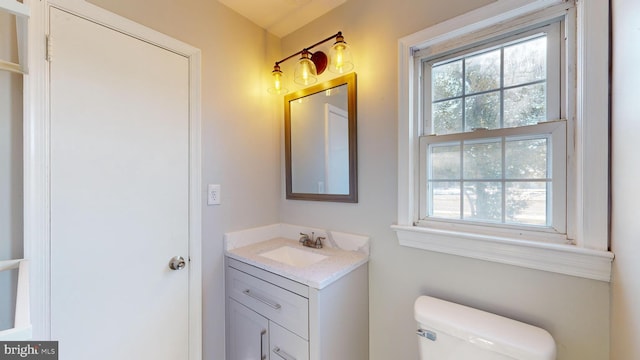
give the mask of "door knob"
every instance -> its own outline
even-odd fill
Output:
[[[169,265],[170,269],[175,270],[182,270],[186,265],[185,259],[181,256],[174,256],[170,261]]]

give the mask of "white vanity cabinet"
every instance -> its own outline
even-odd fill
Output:
[[[322,288],[318,289],[301,283],[238,260],[226,257],[227,324],[227,360],[268,360],[368,360],[368,278],[367,263],[363,264]]]
[[[269,358],[261,356],[269,351],[265,347],[265,341],[268,345],[268,334],[269,320],[234,300],[230,298],[227,301],[227,308],[229,323],[227,336],[228,340],[227,350],[228,354],[227,358],[234,359],[264,359]]]

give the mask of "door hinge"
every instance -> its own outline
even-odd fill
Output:
[[[46,39],[45,56],[45,60],[50,62],[51,61],[52,47],[52,42],[51,37],[50,35],[46,35]]]

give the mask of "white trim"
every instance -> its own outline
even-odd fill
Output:
[[[202,245],[202,193],[201,134],[202,129],[201,118],[201,51],[193,47],[189,59],[190,88],[189,141],[190,146],[189,155],[189,179],[190,183],[189,188],[189,266],[189,360],[198,360],[202,359]]]
[[[582,254],[592,248],[596,253],[595,258],[613,258],[608,251],[608,104],[608,3],[601,1],[576,1],[577,19],[568,13],[566,29],[576,24],[578,30],[577,48],[567,47],[567,63],[573,63],[574,50],[577,69],[570,67],[565,75],[567,89],[577,86],[577,104],[569,100],[566,111],[568,123],[577,129],[575,134],[567,133],[567,144],[570,149],[574,143],[579,156],[568,156],[567,167],[575,169],[575,175],[568,173],[567,212],[574,215],[567,218],[567,233],[570,239],[576,239],[577,246],[567,245],[570,254]],[[425,229],[411,226],[418,220],[416,195],[419,190],[417,185],[419,120],[416,102],[420,100],[412,95],[417,87],[414,73],[417,65],[413,56],[415,51],[454,39],[490,26],[500,27],[503,22],[537,11],[545,10],[545,16],[551,16],[556,11],[550,7],[565,4],[566,0],[499,0],[494,3],[399,39],[398,51],[398,205],[397,232],[401,244],[422,248],[435,241],[445,241],[443,236],[435,237]],[[543,270],[610,281],[611,262],[604,266],[601,262],[577,260],[575,255],[553,257],[557,263],[544,266]],[[472,257],[480,249],[468,242],[475,235],[452,232],[446,238],[453,246],[442,246],[441,251]],[[483,255],[483,259],[527,267],[541,268],[530,264],[529,256],[520,256],[515,249],[520,246],[528,251],[534,251],[525,241],[509,243],[513,251],[497,256]],[[454,252],[456,246],[468,246],[469,251]],[[497,247],[486,247],[485,252],[498,251]],[[540,260],[552,254],[541,253]]]
[[[50,340],[50,240],[50,206],[49,131],[49,109],[47,64],[45,60],[45,36],[48,28],[45,1],[35,0],[24,0],[31,10],[31,18],[29,30],[29,55],[28,62],[31,70],[29,76],[25,77],[23,94],[24,130],[24,153],[23,157],[24,169],[24,254],[25,258],[31,259],[31,318],[33,329],[33,339]]]
[[[32,9],[32,20],[29,35],[30,66],[32,73],[25,79],[24,100],[24,146],[25,232],[24,237],[25,257],[32,259],[31,294],[31,306],[34,339],[50,339],[51,302],[50,261],[50,199],[49,100],[48,65],[45,52],[46,45],[45,38],[48,34],[49,8],[53,6],[184,56],[189,59],[190,88],[189,123],[190,148],[189,153],[189,256],[190,260],[189,283],[189,360],[198,360],[202,358],[202,262],[201,167],[201,51],[191,46],[81,0],[24,0]]]
[[[578,1],[577,6],[577,93],[576,120],[578,124],[575,138],[577,171],[576,202],[576,240],[578,246],[604,251],[608,249],[608,238],[609,234],[608,219],[609,196],[608,192],[609,180],[608,176],[609,148],[608,136],[609,132],[609,50],[609,28],[608,21],[609,5],[607,1]]]
[[[80,15],[84,18],[109,28],[115,29],[127,35],[140,39],[149,43],[184,56],[189,58],[194,52],[199,50],[185,43],[130,20],[119,16],[104,9],[82,0],[47,0],[48,5],[70,12]]]
[[[402,38],[398,41],[402,44],[414,49],[421,49],[436,44],[443,43],[448,41],[506,21],[515,18],[556,5],[565,3],[565,0],[499,0],[493,3],[469,12],[457,17],[438,24]]]
[[[606,251],[600,251],[581,248],[571,245],[554,244],[535,241],[526,241],[471,233],[432,229],[420,227],[395,225],[391,228],[396,232],[400,245],[449,254],[546,271],[579,277],[609,282],[611,265],[614,257],[613,253]]]

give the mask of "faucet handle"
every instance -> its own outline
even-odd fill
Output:
[[[314,246],[317,248],[322,248],[323,246],[322,240],[325,240],[325,237],[322,237],[320,236],[316,238]]]
[[[300,235],[299,242],[301,243],[305,243],[303,242],[308,241],[310,240],[309,235],[304,233],[300,232],[301,237]]]

